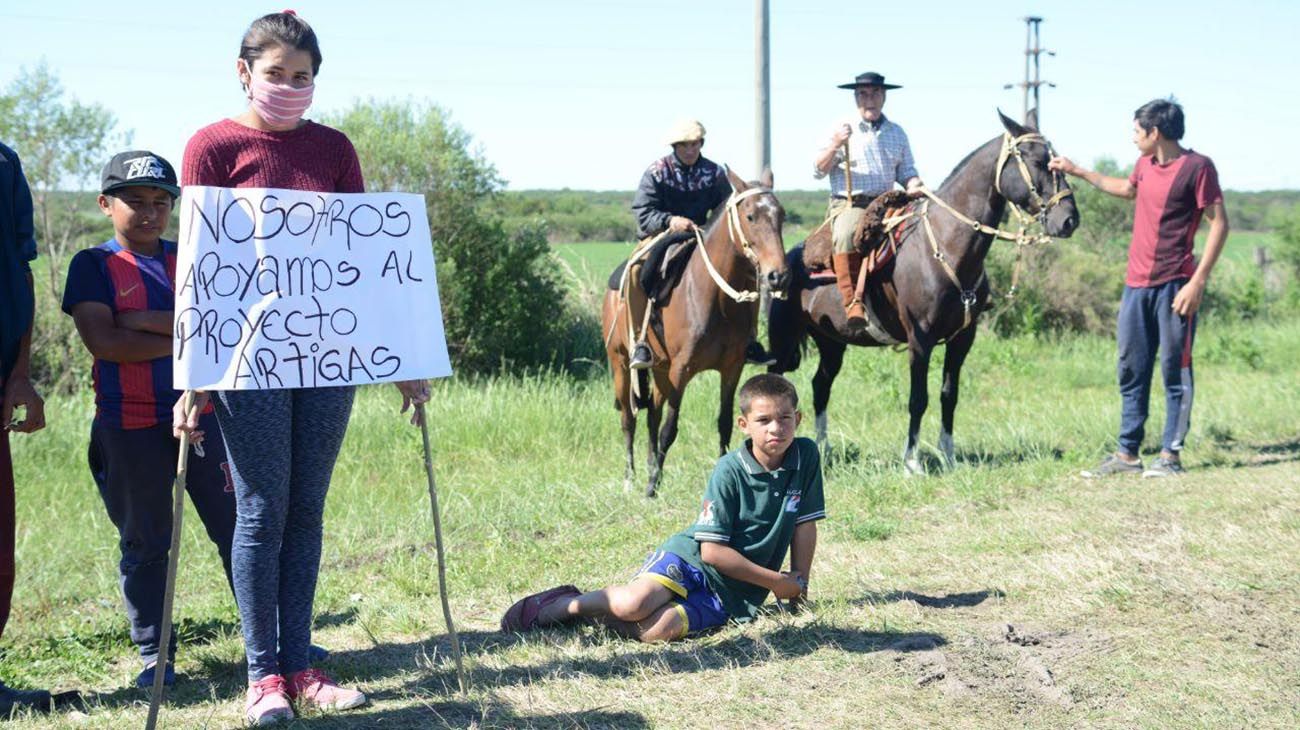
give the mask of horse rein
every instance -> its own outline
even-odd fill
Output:
[[[757,275],[760,264],[752,244],[745,235],[738,209],[739,203],[747,198],[765,194],[772,195],[773,190],[763,187],[751,187],[739,193],[733,193],[728,199],[725,212],[729,238],[739,244],[742,252],[754,267]],[[733,300],[740,303],[757,301],[760,297],[759,291],[738,291],[725,280],[713,265],[707,250],[702,234],[698,226],[693,229],[700,252],[710,276],[723,292]],[[774,291],[770,293],[774,299],[784,299],[787,293]]]

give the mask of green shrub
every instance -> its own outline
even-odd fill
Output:
[[[1273,253],[1277,260],[1287,266],[1290,270],[1291,275],[1290,288],[1294,289],[1297,282],[1300,282],[1300,204],[1288,211],[1277,215],[1273,220],[1272,227],[1276,235]]]
[[[1221,259],[1212,273],[1201,306],[1202,316],[1217,319],[1240,320],[1251,320],[1262,316],[1271,311],[1272,305],[1259,269],[1252,264],[1229,259]]]
[[[1026,247],[1019,252],[1021,272],[1014,299],[1005,298],[1011,286],[1017,253],[1014,243],[997,243],[990,253],[986,266],[994,292],[993,308],[988,317],[992,329],[1000,335],[1063,333],[1112,333],[1122,289],[1126,258],[1107,247],[1099,250],[1080,245],[1073,239],[1056,240],[1047,245]]]

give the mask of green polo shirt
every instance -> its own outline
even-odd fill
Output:
[[[822,519],[826,516],[819,454],[814,441],[796,437],[778,469],[768,472],[753,458],[750,440],[720,459],[708,482],[699,516],[694,524],[668,539],[660,549],[674,553],[701,570],[733,619],[744,622],[753,618],[769,593],[768,589],[724,576],[701,560],[700,542],[714,542],[728,545],[756,564],[772,570],[781,570],[797,524]]]

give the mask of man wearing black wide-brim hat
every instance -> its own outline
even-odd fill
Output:
[[[853,90],[858,114],[836,125],[827,146],[820,150],[815,160],[815,178],[830,177],[831,197],[828,216],[832,217],[832,236],[834,247],[834,266],[838,287],[845,303],[849,327],[853,329],[866,327],[865,310],[855,294],[855,281],[862,262],[861,254],[854,247],[853,237],[867,205],[877,196],[894,188],[896,183],[905,187],[909,194],[919,195],[922,184],[916,170],[908,138],[900,126],[885,117],[882,111],[888,91],[902,86],[886,83],[884,75],[874,72],[866,72],[837,88]],[[848,152],[851,181],[846,181],[845,158],[846,145]]]

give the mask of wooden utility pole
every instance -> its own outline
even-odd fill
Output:
[[[755,0],[755,39],[756,61],[755,71],[756,115],[756,147],[757,175],[771,166],[770,99],[769,0]]]
[[[1021,88],[1023,92],[1022,122],[1027,122],[1029,109],[1038,109],[1039,129],[1042,124],[1042,115],[1040,97],[1040,87],[1044,85],[1055,88],[1055,83],[1040,80],[1040,56],[1044,53],[1050,56],[1055,56],[1055,52],[1042,48],[1040,38],[1040,25],[1043,19],[1039,17],[1030,16],[1023,19],[1026,24],[1025,80],[1018,84],[1005,84],[1004,89]],[[1032,107],[1030,103],[1031,93],[1033,98]]]

